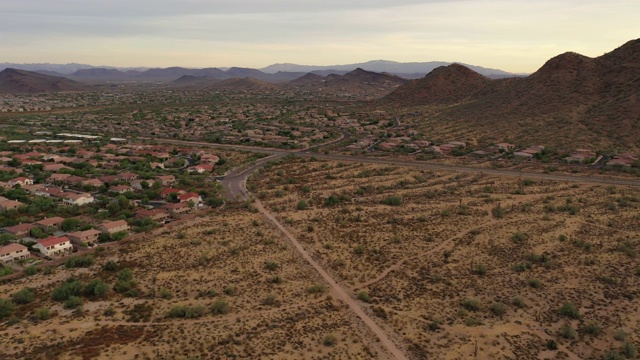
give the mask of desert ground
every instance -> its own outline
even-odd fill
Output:
[[[637,297],[639,281],[637,249],[640,232],[640,189],[527,179],[523,177],[494,178],[476,174],[424,171],[398,167],[294,159],[274,164],[251,178],[249,184],[261,202],[285,224],[315,257],[341,281],[382,324],[388,324],[403,337],[413,357],[451,359],[476,358],[509,359],[598,359],[618,353],[631,357],[635,355],[639,332]]]
[[[640,275],[637,248],[640,237],[640,189],[636,188],[459,173],[290,157],[267,165],[249,178],[248,187],[255,199],[278,219],[381,327],[414,359],[597,359],[635,356],[640,334],[638,295]],[[252,202],[228,204],[171,230],[161,228],[128,243],[100,248],[86,267],[61,266],[0,285],[0,298],[18,300],[17,294],[29,287],[34,299],[16,305],[0,327],[0,358],[51,359],[390,359],[371,332],[334,295],[273,224],[269,223]],[[74,281],[83,283],[79,295],[82,305],[59,299],[60,288]],[[93,279],[108,285],[104,292],[86,291]]]

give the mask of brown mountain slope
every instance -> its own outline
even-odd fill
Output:
[[[35,93],[56,92],[79,91],[87,90],[89,88],[87,85],[62,77],[53,76],[27,71],[8,68],[0,72],[0,93]]]
[[[407,83],[408,80],[392,75],[378,73],[367,71],[359,68],[343,75],[331,74],[325,77],[310,73],[300,78],[284,84],[284,87],[291,88],[301,89],[323,93],[353,95],[369,97],[380,97],[385,95],[392,91],[401,85]]]
[[[429,120],[447,124],[446,136],[464,136],[486,142],[508,140],[527,144],[538,143],[564,148],[587,147],[597,149],[614,147],[635,150],[640,148],[640,40],[633,40],[609,53],[593,58],[569,52],[550,59],[535,73],[525,78],[514,78],[484,82],[478,81],[478,87],[469,86],[469,75],[448,78],[451,89],[445,86],[426,88],[436,90],[429,92],[423,88],[411,89],[412,83],[404,86],[386,98],[390,104],[403,107],[431,106]],[[433,129],[432,133],[437,136],[445,136],[444,132]],[[459,95],[448,97],[441,94],[447,91]],[[435,77],[430,74],[420,81],[426,82],[427,77]]]
[[[401,102],[407,104],[455,103],[473,96],[475,93],[491,83],[490,79],[483,76],[464,66],[457,64],[450,64],[452,65],[438,67],[421,79],[414,80],[401,87],[386,97],[388,100]]]
[[[209,87],[215,89],[243,90],[265,90],[278,89],[278,86],[267,82],[248,77],[246,78],[233,78],[221,81]]]

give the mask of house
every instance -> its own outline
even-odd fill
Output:
[[[175,217],[184,214],[188,213],[193,209],[186,203],[169,203],[164,206],[169,212],[172,217]]]
[[[25,259],[29,257],[29,252],[27,247],[23,245],[15,243],[12,243],[5,246],[0,247],[0,263],[10,263],[21,259]]]
[[[614,166],[619,166],[630,167],[639,159],[635,156],[631,154],[616,154],[612,159],[607,162],[607,165]]]
[[[20,207],[26,205],[18,201],[11,200],[7,200],[0,203],[0,210],[2,210],[6,211],[16,209]]]
[[[185,191],[173,188],[166,188],[160,192],[160,196],[163,198],[167,198],[173,193],[180,195],[185,193]]]
[[[192,205],[197,205],[201,203],[202,199],[200,195],[196,193],[190,192],[191,193],[186,193],[178,196],[178,199],[180,203],[186,203],[191,202],[194,204]]]
[[[108,183],[111,184],[115,183],[119,181],[119,177],[115,175],[105,175],[97,178],[104,183]]]
[[[151,162],[150,165],[151,168],[154,169],[159,168],[164,170],[165,168],[164,164],[162,163],[155,162]]]
[[[73,248],[69,239],[65,236],[59,237],[52,236],[44,239],[37,240],[33,248],[39,249],[41,254],[46,255],[44,256],[62,255],[65,253],[70,253]]]
[[[20,239],[29,236],[32,229],[36,227],[36,225],[29,223],[23,223],[25,224],[20,224],[4,228],[4,232],[12,234],[18,239]]]
[[[17,185],[23,186],[26,185],[33,185],[34,182],[33,179],[31,179],[24,177],[17,177],[19,178],[12,179],[8,181],[8,183],[11,187],[15,187]]]
[[[118,179],[124,180],[128,182],[138,179],[139,176],[137,174],[130,172],[125,172],[117,176],[120,178]]]
[[[116,221],[106,221],[101,224],[98,228],[98,229],[104,233],[107,233],[111,235],[119,232],[123,232],[123,231],[127,232],[131,229],[125,220],[118,220]]]
[[[62,183],[66,182],[67,179],[73,175],[69,174],[52,174],[47,180],[48,183],[56,184],[57,183]]]
[[[152,187],[154,184],[154,180],[152,179],[149,179],[145,180],[134,180],[129,183],[131,183],[131,187],[136,190],[144,190],[145,188],[143,185],[143,183],[147,182],[148,187]]]
[[[83,245],[96,244],[101,233],[101,231],[94,229],[89,229],[89,230],[73,232],[66,235],[74,244]]]
[[[98,179],[97,179],[93,178],[95,179],[90,179],[82,181],[81,184],[84,186],[91,186],[95,188],[97,188],[104,184],[103,183],[103,182]]]
[[[94,202],[95,198],[91,195],[87,193],[73,193],[67,192],[59,196],[63,199],[63,204],[71,206],[75,205],[80,206],[88,204]]]
[[[201,165],[197,165],[187,168],[188,173],[194,173],[203,174],[207,172],[212,172],[214,168],[214,164],[199,164]]]
[[[165,209],[155,209],[151,210],[143,209],[139,209],[136,213],[136,218],[141,219],[149,218],[154,221],[159,223],[164,221],[170,217],[169,212]]]
[[[154,179],[162,184],[162,186],[169,186],[173,185],[176,181],[175,176],[173,175],[162,175],[157,177]]]
[[[35,191],[34,195],[36,196],[47,197],[55,197],[59,196],[63,192],[62,188],[58,187],[45,187]]]
[[[110,192],[118,193],[119,194],[123,194],[127,192],[131,192],[135,189],[128,185],[117,185],[119,186],[114,186],[110,188],[109,189]]]
[[[64,218],[60,217],[53,217],[49,218],[46,218],[36,222],[34,224],[39,227],[44,231],[47,232],[52,232],[58,230],[60,230],[62,222],[64,221]]]

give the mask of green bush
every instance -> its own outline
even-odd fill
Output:
[[[519,308],[523,308],[527,306],[526,305],[523,299],[519,297],[514,297],[511,302],[511,304]]]
[[[298,210],[304,210],[308,209],[308,202],[305,200],[301,200],[297,203],[296,208]]]
[[[594,322],[588,322],[584,327],[584,331],[587,335],[588,334],[596,336],[600,335],[602,331],[600,325]]]
[[[609,350],[611,351],[606,352],[604,356],[604,360],[623,360],[625,359],[621,354],[614,350]]]
[[[560,336],[561,336],[566,339],[574,339],[576,336],[576,332],[570,325],[566,324],[562,326],[559,331]]]
[[[490,308],[491,311],[494,315],[502,317],[506,312],[507,309],[506,308],[505,304],[504,304],[500,302],[495,302],[497,303],[493,303]]]
[[[580,319],[581,317],[579,311],[573,304],[569,303],[565,303],[559,310],[559,312],[561,315],[569,317],[575,319]]]
[[[72,296],[80,296],[84,287],[83,283],[76,279],[70,278],[61,285],[53,290],[52,295],[52,299],[56,301],[65,301]]]
[[[522,232],[518,231],[512,235],[512,241],[516,243],[521,243],[527,240],[528,239],[528,235]]]
[[[49,308],[43,307],[35,310],[34,315],[37,320],[42,320],[40,321],[46,320],[50,318],[50,312]]]
[[[480,304],[478,300],[474,299],[464,299],[461,303],[462,307],[470,311],[478,311],[480,308]]]
[[[307,292],[311,294],[324,293],[326,290],[326,286],[323,284],[316,284],[307,288]]]
[[[277,297],[275,295],[271,294],[270,294],[263,300],[263,304],[266,305],[270,306],[277,305],[278,303]]]
[[[278,269],[278,263],[273,261],[269,261],[265,263],[265,269],[269,270],[270,271],[274,271]]]
[[[472,272],[472,273],[482,276],[486,274],[487,272],[487,266],[483,264],[477,264],[473,267]]]
[[[192,306],[178,305],[180,306],[175,306],[171,308],[168,314],[169,317],[178,318],[187,318],[185,319],[198,318],[204,316],[206,312],[206,308],[202,305]]]
[[[529,278],[527,282],[530,287],[537,289],[541,287],[542,287],[542,281],[536,278]]]
[[[337,341],[337,340],[336,336],[332,334],[329,334],[325,336],[323,340],[323,345],[326,346],[331,347],[335,345]]]
[[[159,296],[164,299],[170,299],[172,298],[172,294],[171,293],[168,289],[164,288],[161,288],[159,291]]]
[[[13,273],[13,269],[9,266],[5,266],[2,264],[0,264],[0,277],[1,277],[12,274]]]
[[[80,307],[84,304],[81,298],[76,296],[71,296],[64,302],[63,307],[65,309],[75,309]]]
[[[32,289],[28,288],[24,288],[17,292],[12,295],[12,300],[17,304],[27,304],[33,302],[35,299],[35,294]]]
[[[400,197],[396,196],[389,196],[391,197],[384,198],[381,202],[382,204],[390,206],[400,206],[402,202],[402,200]]]
[[[0,299],[0,319],[3,319],[11,315],[15,312],[15,307],[16,307],[14,303],[6,299]]]
[[[211,306],[211,310],[213,314],[225,314],[229,312],[229,306],[227,302],[223,299],[216,299]]]
[[[637,358],[638,353],[636,348],[634,344],[633,343],[629,341],[625,341],[625,342],[622,347],[621,352],[624,356],[630,359],[634,359]]]
[[[357,298],[361,301],[368,303],[371,301],[370,295],[365,291],[361,291],[357,294]]]
[[[94,260],[92,255],[89,255],[85,256],[73,256],[69,258],[65,261],[65,265],[67,268],[90,267],[93,263]]]
[[[106,283],[101,280],[96,279],[91,281],[87,284],[85,286],[83,290],[83,294],[88,297],[97,298],[105,298],[109,291],[109,287]]]
[[[35,266],[31,265],[26,268],[25,269],[25,274],[28,276],[32,276],[37,274],[38,273],[38,269]]]

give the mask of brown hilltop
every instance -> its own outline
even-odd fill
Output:
[[[241,90],[263,90],[278,89],[278,86],[273,84],[250,77],[244,78],[233,78],[221,81],[210,87],[216,89]]]
[[[48,75],[22,70],[8,68],[0,72],[0,93],[36,93],[57,92],[80,91],[87,90],[88,86],[84,84],[62,77]]]
[[[468,98],[491,83],[490,79],[483,76],[464,66],[457,64],[450,64],[452,65],[438,67],[421,79],[414,80],[403,86],[387,96],[387,100],[398,101],[409,104],[455,103]]]
[[[399,86],[408,82],[408,80],[392,75],[368,71],[358,68],[344,75],[332,74],[324,77],[311,73],[309,73],[299,78],[284,84],[285,87],[318,91],[325,93],[341,94],[357,94],[378,97],[384,96],[395,89]]]
[[[439,68],[421,79],[403,86],[386,98],[391,104],[402,107],[429,106],[443,106],[432,119],[447,122],[455,131],[478,138],[483,137],[492,140],[502,140],[508,138],[526,143],[542,143],[563,148],[576,147],[604,148],[613,146],[631,149],[640,149],[640,40],[633,40],[607,54],[593,58],[570,52],[551,58],[539,70],[527,77],[496,80],[478,79],[479,74],[470,74],[471,70],[464,71],[459,64],[456,71]]]

